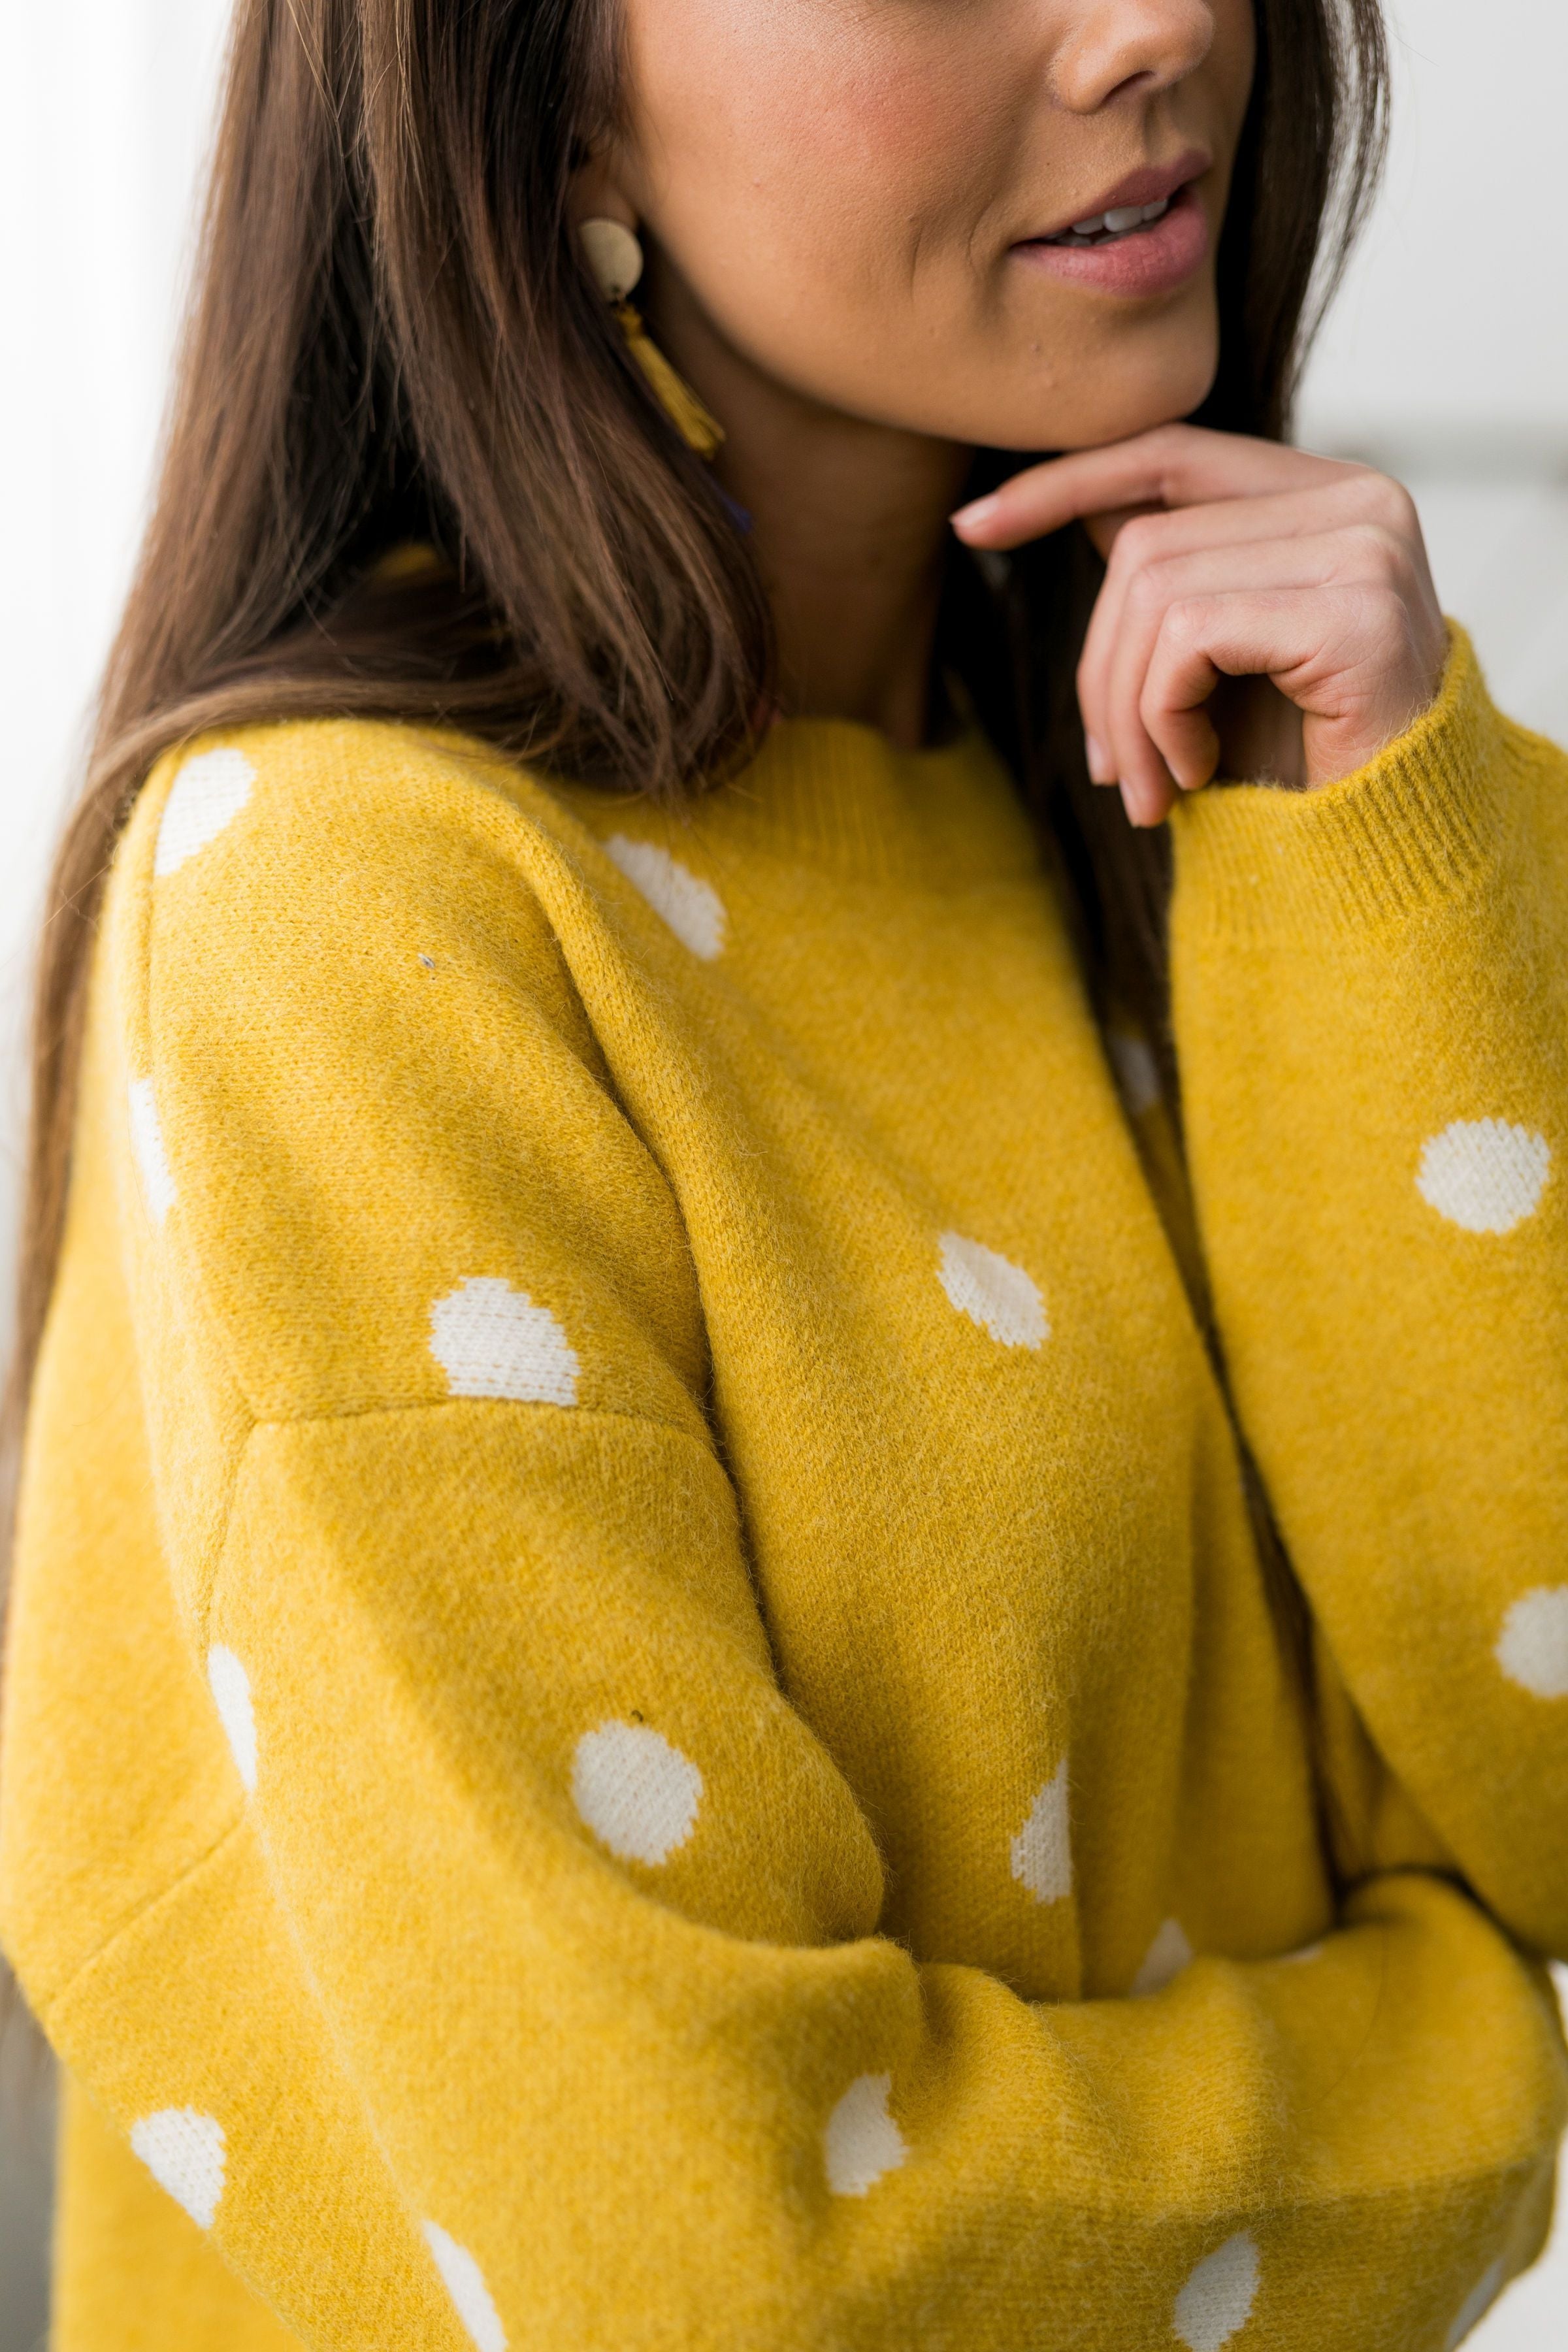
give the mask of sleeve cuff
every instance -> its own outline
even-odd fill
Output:
[[[1183,927],[1258,940],[1343,933],[1404,917],[1457,896],[1500,848],[1505,735],[1467,634],[1450,622],[1450,654],[1436,699],[1405,733],[1352,775],[1308,793],[1254,783],[1204,789],[1173,811],[1177,897]]]

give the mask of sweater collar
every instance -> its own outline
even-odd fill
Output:
[[[694,804],[693,824],[713,844],[761,852],[858,880],[921,882],[942,889],[1026,873],[1040,863],[1036,832],[1005,767],[980,729],[972,722],[952,741],[915,751],[900,751],[879,730],[844,719],[784,719],[774,725],[752,763],[731,782]]]

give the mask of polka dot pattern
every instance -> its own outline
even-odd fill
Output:
[[[1131,1989],[1135,1996],[1150,1995],[1164,1987],[1188,1965],[1194,1956],[1193,1948],[1179,1922],[1173,1916],[1162,1924],[1146,1952]]]
[[[1500,2292],[1504,2282],[1504,2264],[1500,2257],[1491,2263],[1468,2296],[1456,2315],[1445,2340],[1444,2352],[1458,2352],[1458,2348],[1489,2309]]]
[[[256,779],[251,762],[237,749],[216,749],[193,757],[181,768],[163,808],[154,854],[154,874],[161,878],[170,875],[219,835],[248,802]]]
[[[584,1822],[612,1853],[622,1859],[658,1865],[688,1840],[695,1824],[705,1784],[700,1770],[688,1757],[647,1726],[613,1720],[583,1736],[574,1751],[572,1779],[573,1800]]]
[[[210,1690],[242,1783],[248,1793],[254,1793],[258,1781],[258,1742],[249,1681],[240,1659],[230,1648],[216,1644],[208,1652],[207,1671]]]
[[[829,2188],[836,2196],[865,2197],[879,2180],[906,2161],[910,2149],[889,2109],[892,2078],[887,2073],[858,2076],[835,2105],[823,2134],[825,2167]]]
[[[1249,2232],[1237,2232],[1196,2265],[1176,2298],[1173,2317],[1174,2334],[1194,2352],[1215,2352],[1242,2328],[1250,2315],[1259,2280],[1259,2250]]]
[[[212,2228],[224,2191],[226,2164],[226,2137],[222,2126],[213,2117],[192,2108],[171,2108],[148,2115],[132,2125],[131,2147],[153,2177],[204,2231]]]
[[[1037,1793],[1026,1823],[1011,1843],[1011,1865],[1013,1876],[1041,1904],[1064,1900],[1072,1891],[1073,1871],[1070,1844],[1068,1761],[1065,1756],[1052,1779]]]
[[[1416,1179],[1418,1192],[1433,1210],[1468,1232],[1500,1235],[1510,1231],[1535,1212],[1551,1171],[1552,1153],[1545,1138],[1529,1129],[1494,1118],[1452,1124],[1423,1145]]]
[[[1503,1674],[1515,1684],[1543,1700],[1568,1697],[1568,1585],[1536,1588],[1515,1601],[1507,1612],[1494,1652]]]
[[[132,1146],[149,1213],[157,1225],[161,1228],[177,1197],[164,1147],[153,1080],[149,1077],[132,1081],[128,1089],[128,1114]]]
[[[1030,1276],[1021,1267],[976,1241],[949,1230],[940,1236],[939,1280],[951,1304],[1004,1346],[1037,1349],[1050,1334],[1041,1292]]]
[[[570,1405],[576,1402],[580,1361],[555,1316],[503,1280],[490,1277],[468,1277],[432,1309],[430,1347],[447,1375],[452,1395]]]
[[[479,2352],[507,2352],[507,2336],[483,2273],[474,2256],[436,2222],[426,2220],[421,2229],[447,2293],[464,2327]]]
[[[604,843],[606,854],[669,929],[693,954],[704,961],[715,960],[723,950],[728,929],[727,911],[714,889],[659,846],[616,834]]]
[[[1107,1034],[1106,1043],[1120,1093],[1128,1113],[1136,1119],[1160,1101],[1163,1090],[1158,1063],[1151,1046],[1143,1037],[1131,1031],[1112,1030]]]

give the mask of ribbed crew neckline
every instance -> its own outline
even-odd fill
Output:
[[[781,856],[850,878],[869,881],[921,881],[936,887],[958,887],[1026,872],[1040,863],[1037,835],[1010,775],[981,730],[972,722],[951,741],[915,751],[900,750],[872,726],[841,719],[790,718],[777,721],[750,765],[731,782],[694,803],[690,821],[704,837],[719,844]]]
[[[746,767],[675,808],[648,797],[536,774],[534,780],[602,838],[628,829],[679,852],[683,838],[722,856],[768,856],[851,880],[952,890],[1038,873],[1043,860],[1039,835],[1008,770],[977,723],[968,719],[950,740],[916,751],[901,750],[871,725],[840,718],[780,718]],[[459,730],[421,729],[423,739],[473,759],[493,776],[503,755]]]

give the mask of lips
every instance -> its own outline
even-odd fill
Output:
[[[1055,224],[1036,233],[1026,243],[1041,243],[1069,233],[1075,223],[1100,217],[1109,211],[1146,206],[1173,198],[1179,191],[1212,167],[1212,158],[1205,151],[1194,147],[1164,164],[1143,166],[1080,204]]]
[[[1066,235],[1021,241],[1011,247],[1010,259],[1034,271],[1042,272],[1086,294],[1135,300],[1170,295],[1192,278],[1208,257],[1210,227],[1196,187],[1190,181],[1179,186],[1156,219],[1121,232],[1083,237],[1072,235],[1070,223]]]

